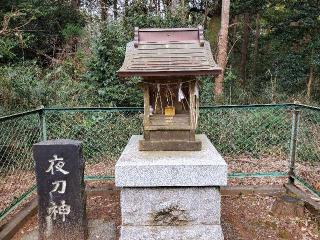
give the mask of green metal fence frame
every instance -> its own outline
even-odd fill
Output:
[[[267,172],[245,173],[236,173],[236,172],[228,174],[228,178],[232,179],[237,178],[248,178],[246,177],[254,178],[277,177],[287,177],[290,183],[298,182],[310,191],[319,196],[320,196],[320,192],[315,191],[308,183],[294,173],[295,168],[297,141],[299,126],[300,110],[308,109],[320,112],[320,107],[316,107],[302,104],[290,103],[286,103],[282,104],[263,104],[241,105],[227,105],[205,106],[200,108],[204,110],[223,109],[246,109],[270,107],[282,107],[292,111],[292,124],[289,163],[288,173],[278,172]],[[91,112],[139,112],[143,111],[143,108],[137,107],[86,107],[64,108],[46,108],[42,106],[36,109],[19,113],[6,116],[0,117],[0,123],[5,121],[14,119],[33,114],[38,114],[40,122],[39,130],[40,130],[42,140],[47,140],[46,113],[49,112]],[[11,212],[15,209],[36,190],[36,185],[33,185],[24,193],[6,208],[0,212],[0,222]],[[114,176],[85,176],[85,181],[108,180],[114,180]]]
[[[0,222],[22,203],[25,200],[32,195],[33,191],[34,193],[36,189],[36,185],[33,185],[25,192],[15,200],[6,208],[0,211]],[[10,120],[15,119],[34,114],[38,114],[40,119],[41,119],[41,115],[43,112],[44,107],[41,107],[36,109],[23,112],[9,115],[0,117],[0,123],[3,122]],[[42,131],[43,126],[39,126],[39,127]]]

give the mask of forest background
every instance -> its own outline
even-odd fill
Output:
[[[224,74],[222,93],[218,99],[214,78],[209,77],[201,79],[201,105],[291,102],[296,101],[316,105],[320,105],[320,0],[234,0],[230,2],[230,16],[221,13],[222,2],[210,0],[0,0],[0,115],[34,108],[41,105],[61,107],[84,106],[142,106],[143,98],[136,79],[120,80],[116,73],[124,59],[126,43],[132,40],[135,25],[141,28],[162,27],[191,27],[204,26],[205,37],[210,43],[214,56],[218,58],[219,34],[222,19],[228,26],[227,63]],[[230,1],[223,0],[224,5]]]

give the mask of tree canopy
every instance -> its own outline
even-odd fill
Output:
[[[200,24],[204,26],[205,36],[209,41],[216,57],[221,19],[221,1],[207,0],[62,0],[3,0],[0,4],[0,104],[3,111],[32,108],[40,105],[55,106],[142,106],[142,97],[136,79],[120,80],[116,73],[123,61],[126,43],[133,39],[133,27],[194,27]],[[320,104],[320,0],[288,0],[284,1],[264,0],[231,1],[227,50],[227,63],[223,83],[223,103],[241,104],[246,103],[262,103],[299,101]],[[202,81],[202,104],[214,104],[214,79],[205,77]]]

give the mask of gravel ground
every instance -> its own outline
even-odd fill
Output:
[[[305,211],[304,215],[300,217],[286,216],[274,216],[271,209],[277,199],[275,197],[255,195],[250,196],[224,196],[222,200],[222,225],[224,230],[225,240],[245,240],[262,239],[260,240],[268,239],[277,240],[275,239],[284,240],[284,239],[293,240],[297,239],[304,240],[319,240],[320,236],[320,232],[319,218],[317,221],[309,212]]]

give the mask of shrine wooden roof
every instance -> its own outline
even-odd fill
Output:
[[[209,43],[203,39],[203,30],[201,26],[197,28],[161,29],[135,29],[135,39],[127,44],[125,59],[123,64],[117,74],[121,77],[139,76],[141,77],[164,76],[193,76],[216,75],[221,72],[221,68],[217,66],[216,62],[214,61]]]

